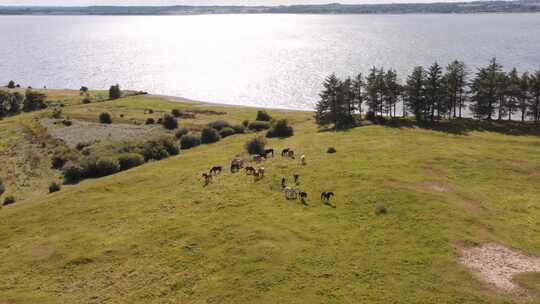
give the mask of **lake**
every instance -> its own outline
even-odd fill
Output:
[[[367,71],[372,65],[397,69],[402,82],[415,65],[429,65],[436,60],[443,65],[454,59],[465,60],[471,72],[494,56],[508,69],[514,66],[521,70],[540,69],[540,14],[479,14],[475,15],[222,15],[174,16],[0,16],[0,80],[3,84],[12,79],[24,86],[59,88],[78,88],[83,85],[93,88],[105,88],[118,82],[122,87],[213,102],[283,108],[311,109],[317,100],[323,79],[332,72],[345,76]]]

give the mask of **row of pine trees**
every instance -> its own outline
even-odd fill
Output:
[[[540,122],[540,70],[533,73],[519,73],[515,68],[506,73],[494,57],[487,66],[480,68],[471,80],[464,62],[455,60],[443,68],[436,62],[427,69],[421,66],[415,67],[404,83],[400,82],[395,70],[372,67],[366,76],[359,74],[353,78],[340,79],[334,74],[330,75],[323,84],[324,88],[320,95],[320,100],[317,105],[315,119],[320,126],[333,125],[339,129],[352,126],[357,116],[380,117],[397,117],[397,110],[399,106],[403,116],[414,115],[418,121],[436,121],[442,119],[462,118],[467,107],[476,119],[515,119],[515,114],[520,113],[519,119],[524,121],[528,118],[536,122]]]

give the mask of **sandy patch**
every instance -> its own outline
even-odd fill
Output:
[[[114,141],[127,140],[141,137],[155,132],[159,132],[160,126],[135,125],[127,124],[105,124],[90,122],[79,120],[72,120],[72,126],[67,127],[60,123],[60,120],[50,119],[40,119],[41,124],[46,128],[49,134],[55,138],[63,140],[70,147],[75,148],[77,144],[82,142],[103,141],[103,140]]]
[[[526,254],[517,250],[493,243],[488,243],[478,246],[464,248],[460,254],[459,261],[468,268],[472,270],[477,277],[491,286],[497,291],[522,296],[528,296],[528,292],[512,281],[513,276],[521,273],[534,272],[540,272],[540,258]]]

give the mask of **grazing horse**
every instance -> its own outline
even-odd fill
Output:
[[[308,195],[305,191],[300,191],[299,193],[300,199],[303,204],[305,204],[307,199]]]
[[[253,174],[257,171],[256,170],[254,167],[250,166],[249,166],[245,168],[246,174],[249,175]]]
[[[207,185],[211,183],[212,179],[212,174],[210,173],[203,173],[202,176],[203,177],[205,181],[205,185]]]
[[[264,152],[264,157],[268,158],[268,155],[271,154],[273,158],[274,156],[274,149],[266,149]]]
[[[303,155],[300,157],[301,163],[301,165],[306,165],[306,162],[305,155]]]
[[[240,169],[240,165],[238,164],[232,163],[230,169],[231,173],[234,173],[239,171]]]
[[[281,185],[282,189],[285,189],[286,187],[286,180],[284,176],[281,181]]]
[[[296,184],[299,184],[299,180],[300,176],[299,174],[295,174],[293,175],[294,179],[294,183]]]
[[[262,167],[257,170],[261,179],[265,177],[265,169],[266,168]]]
[[[243,167],[243,160],[241,158],[237,157],[231,161],[231,171],[232,173],[237,172]]]
[[[295,200],[297,199],[298,191],[295,189],[288,187],[287,186],[284,190],[285,196],[287,200],[293,199]]]
[[[321,193],[321,200],[329,201],[334,195],[334,193],[329,191],[327,193],[326,191]]]
[[[288,154],[290,150],[290,148],[286,148],[282,150],[281,155],[283,157],[289,156],[288,155]]]
[[[219,174],[222,172],[222,166],[215,166],[211,168],[210,172],[212,175]]]

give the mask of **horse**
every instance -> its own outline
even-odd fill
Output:
[[[287,200],[293,199],[295,200],[297,199],[298,191],[295,189],[288,187],[287,186],[284,190],[285,196]]]
[[[211,168],[210,172],[212,175],[216,174],[220,174],[222,171],[222,166],[215,166]]]
[[[306,162],[305,155],[302,155],[300,159],[301,161],[301,165],[306,165]]]
[[[212,174],[210,173],[203,173],[202,176],[203,177],[205,181],[205,185],[209,185],[207,184],[211,183],[212,179]]]
[[[295,158],[294,153],[294,151],[293,150],[289,150],[287,154],[287,156],[293,159]]]
[[[305,204],[307,199],[308,195],[305,191],[300,191],[299,193],[300,199],[303,204]]]
[[[282,150],[281,155],[283,157],[289,156],[288,155],[288,154],[290,150],[290,148],[286,148]]]
[[[250,166],[249,166],[245,168],[246,174],[249,175],[253,174],[257,171],[256,170],[254,167]]]
[[[263,178],[264,178],[265,169],[264,168],[260,168],[256,170],[255,171],[253,175],[254,177],[254,181],[258,181],[262,179]]]
[[[267,158],[269,154],[273,155],[271,156],[274,157],[274,149],[267,149],[265,150],[264,151],[264,157],[266,157]]]
[[[334,193],[330,191],[326,191],[321,193],[321,200],[329,201],[334,195]]]
[[[243,159],[237,157],[231,161],[231,173],[238,172],[243,166]]]
[[[231,173],[234,173],[239,171],[240,170],[240,166],[239,164],[231,163],[231,165],[230,169]]]
[[[265,174],[265,169],[266,168],[262,167],[257,170],[261,179],[264,178]]]
[[[294,179],[294,183],[296,184],[299,184],[299,180],[300,176],[299,174],[295,174],[293,175]]]

